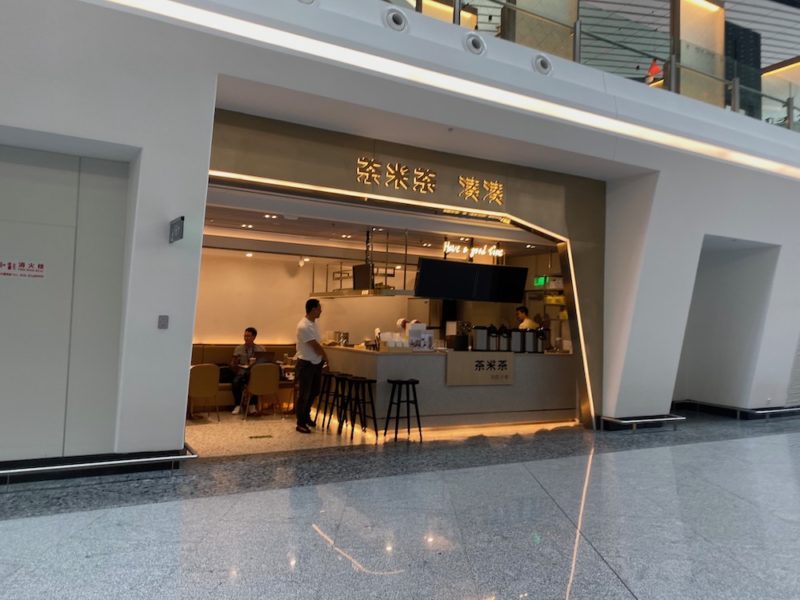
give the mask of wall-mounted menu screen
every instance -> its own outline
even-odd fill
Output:
[[[518,302],[522,300],[528,268],[477,264],[458,261],[419,258],[418,269],[415,285],[415,295],[420,297],[501,302]]]

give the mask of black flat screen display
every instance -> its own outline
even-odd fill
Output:
[[[450,260],[419,258],[418,267],[415,285],[415,295],[419,297],[499,302],[520,302],[523,297],[528,268],[520,267],[486,265]]]

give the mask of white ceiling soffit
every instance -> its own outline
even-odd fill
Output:
[[[580,0],[580,16],[584,29],[610,40],[622,43],[641,51],[663,57],[669,56],[669,24],[670,0]],[[762,66],[768,66],[800,55],[800,9],[770,0],[725,0],[726,20],[761,34],[761,50]],[[588,39],[582,43],[583,63],[611,72],[630,77],[641,76],[641,69],[635,70],[636,65],[643,60],[636,57],[635,53],[612,47],[599,41]]]
[[[333,221],[369,227],[374,226],[402,230],[425,232],[441,235],[466,236],[499,241],[553,246],[553,241],[513,226],[495,222],[481,222],[471,219],[422,214],[409,211],[395,210],[373,207],[369,208],[331,201],[305,199],[279,194],[235,189],[212,185],[208,191],[207,204],[211,207],[221,207],[254,211],[256,220],[263,219],[262,213],[278,214],[317,220],[322,224]]]
[[[645,169],[520,141],[513,140],[460,128],[452,128],[420,119],[416,119],[336,100],[251,81],[220,75],[217,88],[217,108],[401,144],[497,162],[547,170],[606,181],[647,173]]]

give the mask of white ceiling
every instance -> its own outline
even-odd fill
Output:
[[[473,131],[467,128],[450,128],[442,125],[327,98],[227,76],[220,76],[217,91],[217,107],[223,109],[402,144],[460,155],[581,176],[606,181],[646,173],[643,169],[606,160],[563,151],[540,145],[507,139]]]
[[[247,248],[243,241],[252,240],[252,250],[266,241],[285,245],[287,252],[296,253],[291,247],[299,245],[323,246],[363,252],[368,230],[376,246],[382,247],[388,243],[392,251],[403,252],[407,238],[409,253],[425,255],[440,252],[445,238],[456,244],[465,242],[468,237],[474,246],[500,244],[507,255],[526,255],[550,251],[555,245],[554,241],[503,223],[394,210],[353,206],[332,201],[309,200],[277,194],[211,185],[208,194],[208,204],[205,217],[205,233],[212,236],[236,238],[238,247]]]

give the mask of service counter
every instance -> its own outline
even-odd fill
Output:
[[[570,420],[576,417],[577,395],[576,379],[579,372],[579,357],[569,354],[524,354],[495,352],[490,353],[442,351],[426,352],[380,352],[343,347],[326,347],[330,369],[377,380],[375,401],[380,427],[385,418],[389,400],[390,386],[386,379],[419,379],[418,392],[420,413],[423,427],[543,422]],[[451,360],[450,381],[454,381],[453,367],[457,365],[457,370],[485,370],[490,366],[499,379],[506,369],[514,374],[509,380],[498,379],[488,383],[459,385],[448,385],[448,360]],[[506,361],[501,372],[500,361]]]

